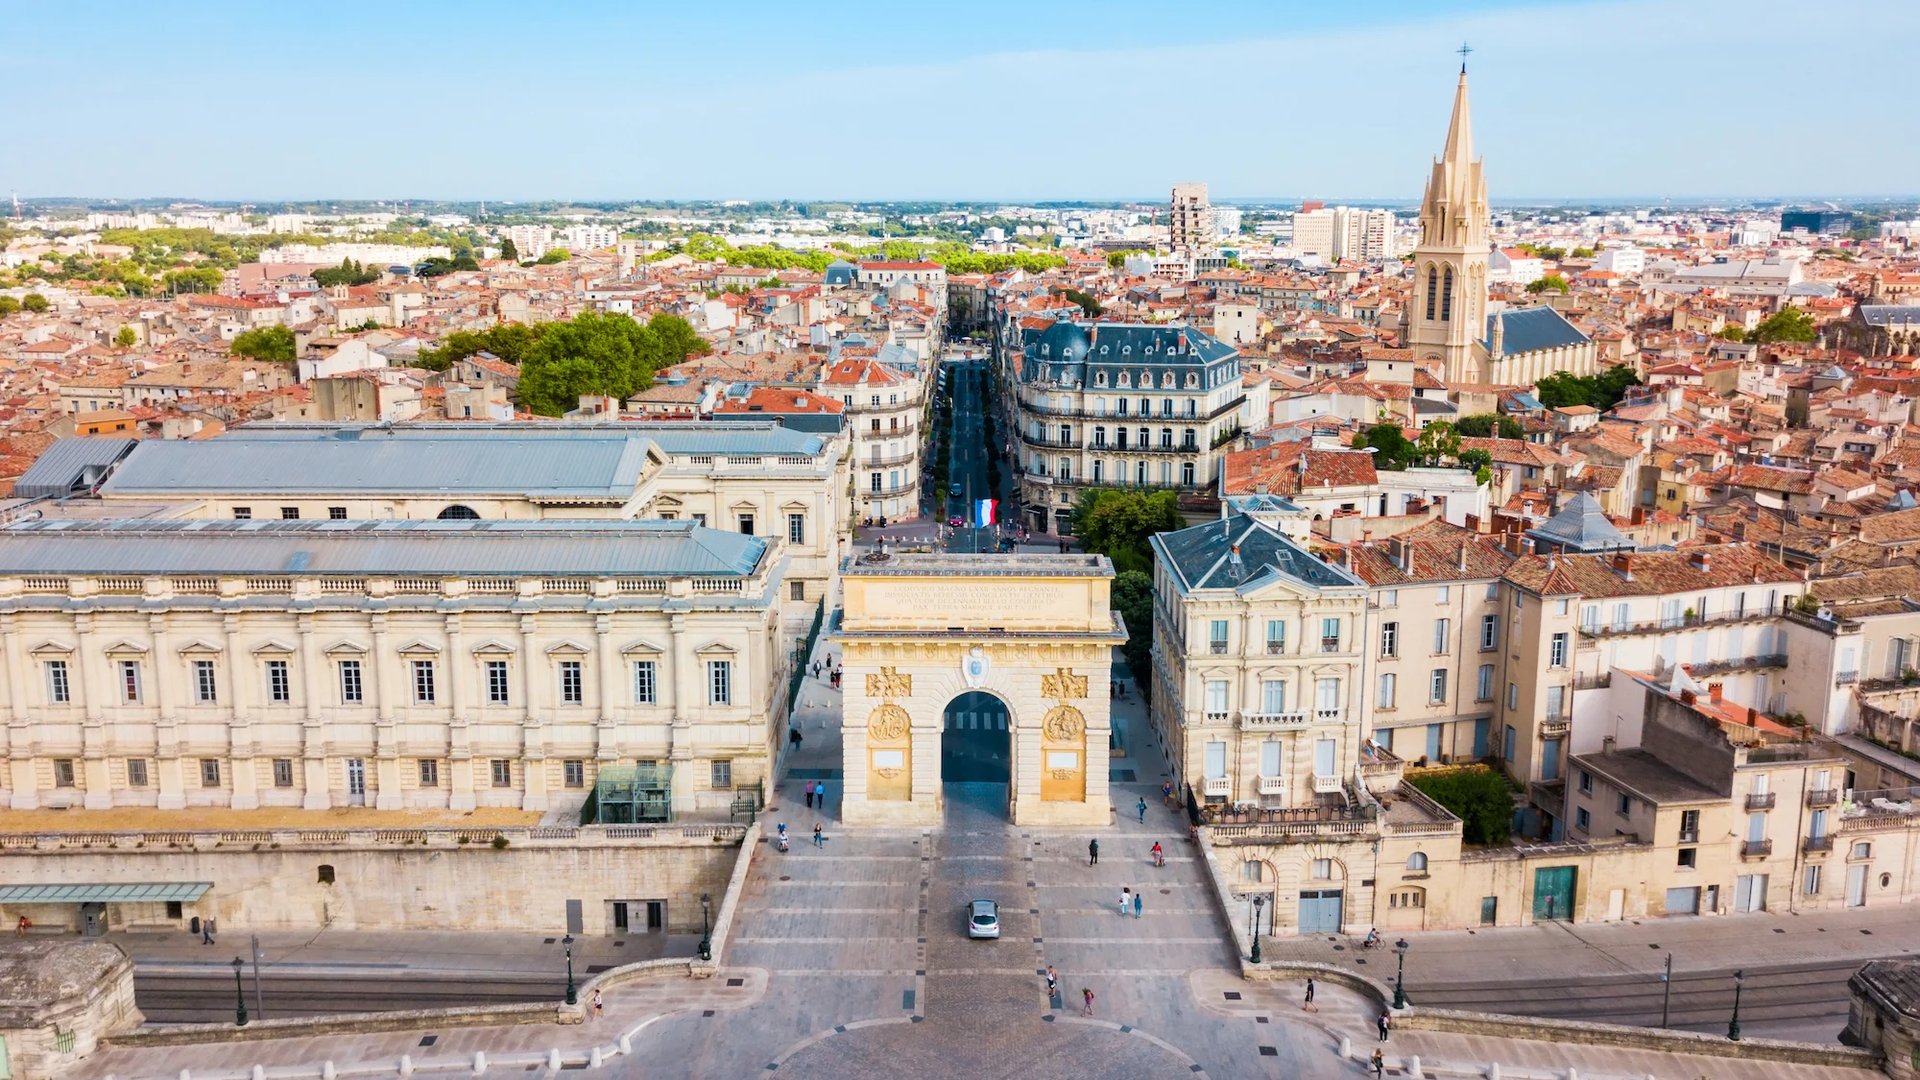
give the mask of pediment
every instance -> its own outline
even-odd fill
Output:
[[[267,654],[290,655],[296,651],[296,645],[277,639],[271,639],[255,646],[251,651],[255,655]]]
[[[638,639],[620,647],[620,653],[630,656],[636,655],[653,656],[663,655],[666,650],[663,645],[643,639]]]
[[[590,651],[586,645],[571,639],[567,639],[556,643],[548,647],[545,651],[548,656],[559,655],[584,656]]]
[[[512,655],[518,651],[516,647],[508,642],[497,639],[488,639],[473,647],[470,651],[477,655]]]
[[[414,639],[400,646],[398,650],[401,654],[430,654],[437,655],[441,650],[437,644],[421,639]]]

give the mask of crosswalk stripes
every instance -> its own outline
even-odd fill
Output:
[[[979,730],[1008,731],[1008,715],[1002,711],[984,712],[973,710],[961,710],[947,713],[946,727],[951,730],[960,730],[964,731]]]

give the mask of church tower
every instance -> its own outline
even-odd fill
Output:
[[[1416,276],[1408,299],[1403,341],[1421,360],[1438,359],[1447,381],[1489,382],[1485,347],[1477,344],[1486,331],[1489,207],[1482,163],[1473,157],[1467,74],[1463,62],[1443,153],[1433,164],[1419,213],[1421,241],[1412,254]]]

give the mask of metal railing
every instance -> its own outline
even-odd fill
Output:
[[[1741,850],[1741,857],[1746,858],[1763,858],[1771,856],[1773,847],[1772,841],[1768,840],[1754,841],[1742,841]]]
[[[1802,850],[1807,853],[1813,853],[1830,852],[1833,847],[1833,840],[1831,835],[1826,836],[1810,837],[1803,839]]]
[[[1859,681],[1859,672],[1855,670],[1853,671],[1841,671],[1836,673],[1835,678],[1835,686],[1841,686],[1851,685]]]
[[[1267,730],[1287,730],[1307,727],[1311,722],[1309,714],[1304,711],[1286,711],[1284,712],[1258,712],[1241,714],[1242,724],[1245,728]]]
[[[1837,789],[1831,788],[1809,790],[1806,794],[1806,804],[1810,807],[1828,807],[1837,804],[1839,793]]]
[[[1769,810],[1775,807],[1777,800],[1777,794],[1770,792],[1765,793],[1749,793],[1745,799],[1745,808],[1749,811]]]

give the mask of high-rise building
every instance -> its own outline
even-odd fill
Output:
[[[1340,206],[1299,211],[1294,218],[1293,249],[1298,257],[1313,257],[1329,262],[1345,260],[1380,261],[1394,257],[1394,217],[1391,211]]]
[[[1189,250],[1205,246],[1213,242],[1214,230],[1207,186],[1204,182],[1175,184],[1171,191],[1169,227],[1171,247],[1176,250]]]

